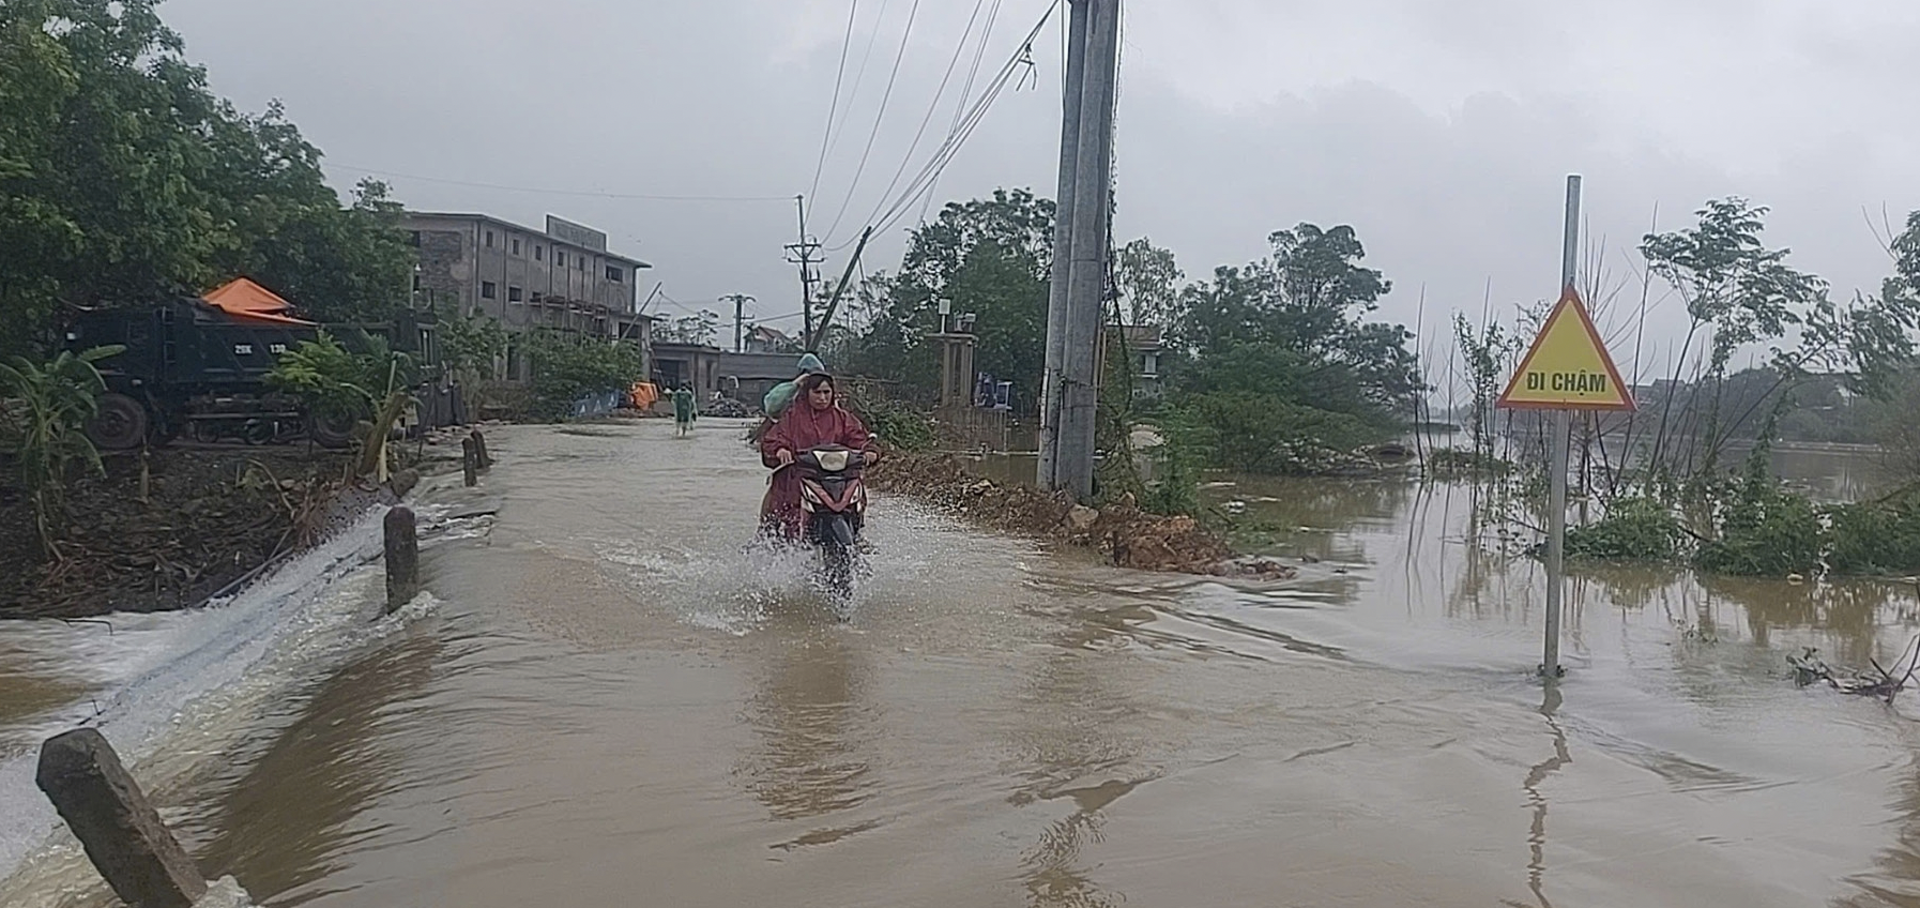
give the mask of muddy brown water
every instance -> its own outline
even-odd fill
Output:
[[[1482,554],[1467,542],[1470,491],[1396,481],[1244,481],[1225,491],[1287,532],[1278,549],[1311,559],[1298,580],[1266,588],[1130,573],[972,529],[893,497],[877,501],[871,535],[878,549],[849,622],[835,622],[807,587],[802,563],[743,552],[764,473],[727,424],[703,423],[691,441],[652,423],[502,430],[489,440],[499,462],[478,493],[428,484],[427,595],[399,618],[377,623],[378,571],[342,554],[326,583],[284,584],[314,601],[234,622],[214,612],[129,618],[108,641],[96,626],[0,626],[0,754],[19,759],[45,730],[98,713],[140,737],[139,767],[209,875],[233,873],[265,904],[280,906],[771,905],[895,906],[1292,905],[1920,905],[1920,782],[1913,710],[1791,685],[1783,657],[1811,645],[1836,663],[1895,658],[1917,627],[1912,584],[1735,582],[1658,569],[1587,570],[1570,589],[1565,681],[1550,691],[1535,680],[1543,581],[1534,563]],[[0,842],[25,842],[0,905],[110,905],[71,843],[37,844],[24,792],[0,769]],[[191,660],[183,681],[157,693],[171,660]],[[258,654],[233,641],[275,632]]]

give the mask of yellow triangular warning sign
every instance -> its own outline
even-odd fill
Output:
[[[1577,292],[1569,286],[1546,320],[1497,404],[1501,408],[1628,410],[1636,409],[1629,388],[1624,384]]]

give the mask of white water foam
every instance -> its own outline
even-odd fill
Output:
[[[76,653],[81,659],[110,654],[118,664],[104,670],[100,692],[46,722],[61,729],[84,723],[102,730],[149,791],[167,791],[220,758],[278,697],[354,651],[437,609],[438,602],[425,593],[391,616],[372,621],[383,593],[382,572],[373,563],[380,554],[380,523],[385,511],[376,509],[327,542],[268,573],[221,606],[163,616],[109,618],[154,627],[103,653],[97,641]],[[33,779],[37,754],[21,753],[0,762],[0,903],[29,904],[27,895],[57,905],[62,894],[99,884]]]

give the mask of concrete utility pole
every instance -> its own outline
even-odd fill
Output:
[[[803,338],[811,338],[813,334],[813,323],[812,304],[814,297],[814,284],[818,277],[812,266],[824,259],[817,259],[813,256],[821,247],[821,243],[809,239],[806,229],[806,216],[804,195],[796,197],[799,220],[799,242],[785,246],[789,253],[788,261],[799,265],[802,292]]]
[[[719,297],[724,302],[732,302],[734,306],[735,338],[734,352],[739,353],[744,352],[744,337],[743,333],[744,317],[744,303],[751,301],[756,301],[755,297],[738,293]]]
[[[1119,0],[1073,0],[1069,32],[1069,69],[1064,106],[1061,186],[1054,263],[1050,292],[1039,484],[1049,490],[1067,490],[1082,500],[1092,496],[1097,398],[1094,375],[1110,244],[1110,201],[1115,85],[1117,80]]]
[[[1080,126],[1081,92],[1085,62],[1088,5],[1080,0],[1072,0],[1067,27],[1066,78],[1063,89],[1063,121],[1056,195],[1056,220],[1052,253],[1046,346],[1044,360],[1040,445],[1037,482],[1041,488],[1052,490],[1058,487],[1055,481],[1067,310],[1067,291],[1071,270],[1071,252],[1075,181]]]

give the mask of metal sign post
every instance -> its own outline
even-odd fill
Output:
[[[1569,461],[1570,409],[1553,409],[1550,423],[1549,454],[1549,497],[1545,637],[1543,661],[1539,671],[1543,677],[1556,678],[1564,674],[1559,659],[1564,590],[1564,551]],[[1580,204],[1581,176],[1569,174],[1567,181],[1561,281],[1563,296],[1575,290]]]
[[[1559,659],[1564,590],[1564,549],[1568,486],[1571,413],[1575,410],[1633,411],[1635,404],[1575,288],[1582,178],[1571,174],[1567,181],[1560,301],[1548,316],[1498,402],[1500,408],[1549,410],[1548,464],[1549,491],[1546,564],[1547,580],[1544,657],[1539,670],[1542,675],[1553,679],[1564,674]]]

